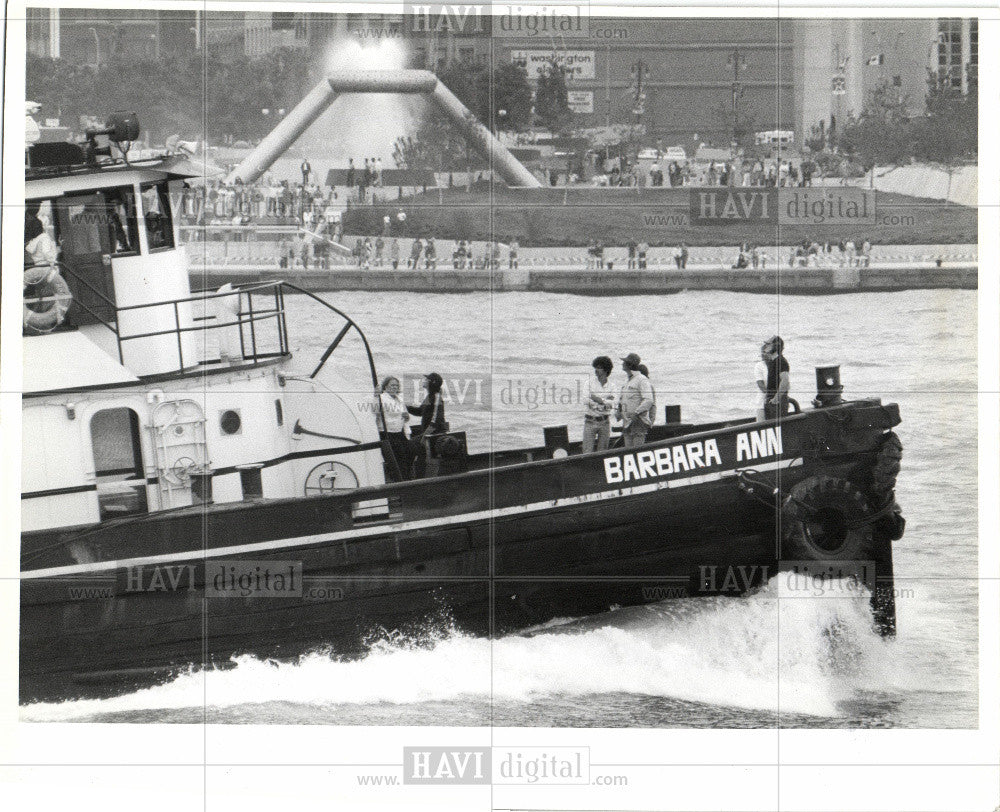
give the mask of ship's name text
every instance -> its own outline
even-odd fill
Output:
[[[724,464],[716,439],[710,438],[702,441],[696,441],[655,449],[650,449],[604,459],[604,471],[607,484],[614,484],[661,477]],[[781,426],[737,433],[734,447],[735,463],[780,455],[782,451]]]

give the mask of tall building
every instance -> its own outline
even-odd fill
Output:
[[[434,12],[429,4],[422,12],[405,14],[336,14],[276,11],[198,11],[27,9],[27,47],[30,54],[97,65],[113,57],[155,59],[204,47],[216,55],[262,57],[283,46],[323,53],[323,46],[349,36],[365,44],[396,38],[404,43],[409,66],[437,71],[449,63],[522,65],[533,83],[552,60],[565,67],[575,128],[640,124],[649,142],[667,146],[700,141],[728,147],[735,129],[792,130],[799,144],[816,128],[826,129],[861,111],[872,91],[882,84],[892,89],[913,116],[922,112],[930,80],[967,92],[977,84],[978,26],[977,19],[895,18],[842,19],[822,18],[589,18],[585,31],[523,31],[487,14]]]
[[[62,58],[78,64],[102,65],[112,58],[134,59],[138,61],[194,52],[203,47],[222,57],[241,55],[259,58],[281,47],[308,48],[310,40],[310,23],[317,15],[293,12],[243,12],[184,10],[113,9],[29,9],[27,13],[27,52],[33,55],[50,58]]]
[[[589,22],[590,35],[587,39],[557,38],[553,43],[533,37],[495,39],[495,58],[523,65],[533,81],[552,59],[565,66],[574,122],[586,128],[629,123],[643,126],[648,142],[661,141],[665,146],[700,141],[727,148],[736,129],[772,130],[791,129],[793,120],[792,29],[772,19],[736,19],[728,18],[664,19],[592,18]]]
[[[61,57],[60,38],[60,13],[59,9],[41,8],[27,8],[26,13],[26,50],[28,54],[43,58],[57,59]]]
[[[849,20],[823,19],[801,19],[795,21],[794,51],[796,136],[804,139],[815,128],[827,129],[862,111],[873,90],[882,85],[892,89],[911,116],[922,114],[930,81],[946,84],[967,93],[976,84],[978,56],[978,19],[891,18]]]

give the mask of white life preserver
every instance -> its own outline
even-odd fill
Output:
[[[67,284],[54,265],[39,265],[26,268],[23,279],[24,300],[23,311],[23,329],[30,334],[38,334],[50,332],[62,323],[72,300],[72,294]]]

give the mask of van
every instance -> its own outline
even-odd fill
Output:
[[[774,131],[764,131],[755,133],[755,142],[757,146],[786,147],[790,146],[794,140],[794,131],[772,130]]]

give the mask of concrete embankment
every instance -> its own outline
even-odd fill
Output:
[[[191,271],[193,289],[215,288],[228,282],[236,285],[280,278],[310,291],[401,291],[440,293],[525,291],[595,295],[663,294],[689,290],[717,290],[752,293],[821,294],[939,288],[976,289],[978,285],[978,263],[946,263],[942,265],[892,264],[864,268],[816,267],[746,270],[721,268],[624,270],[591,270],[567,268],[496,270],[408,270],[341,268],[329,270],[282,269],[247,266],[208,267],[193,265]]]

